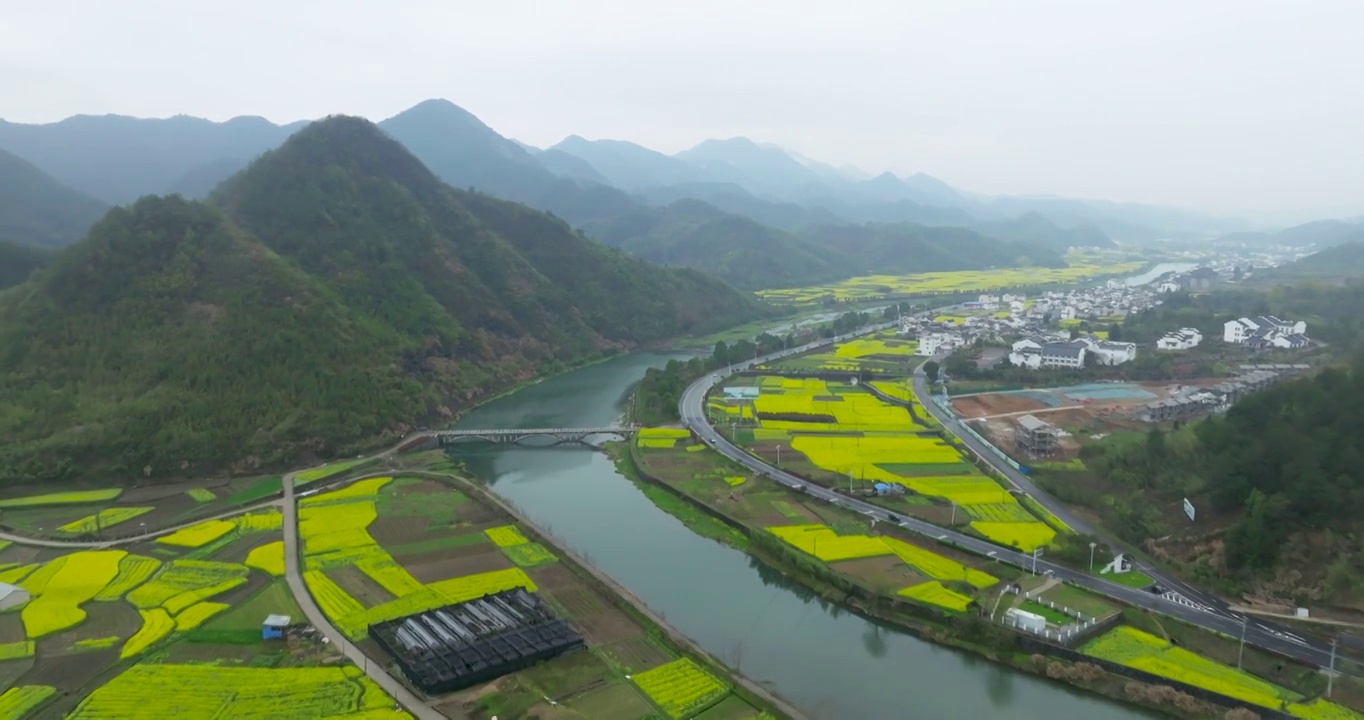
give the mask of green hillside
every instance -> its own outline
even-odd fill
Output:
[[[0,288],[6,288],[23,282],[34,270],[51,262],[54,252],[45,249],[15,245],[0,241]]]
[[[41,247],[62,247],[77,242],[107,208],[103,203],[63,185],[28,162],[0,149],[0,243]]]
[[[50,269],[0,295],[0,430],[9,441],[0,452],[0,481],[67,478],[97,470],[111,477],[184,475],[226,468],[242,470],[346,453],[394,439],[428,417],[448,417],[522,380],[654,340],[752,319],[763,312],[754,300],[710,279],[644,264],[577,235],[556,219],[516,205],[452,190],[368,121],[338,116],[307,128],[229,182],[206,205],[175,198],[148,198],[111,212],[84,241],[57,258]]]

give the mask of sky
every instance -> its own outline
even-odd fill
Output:
[[[472,112],[504,135],[543,147],[570,135],[629,140],[670,154],[710,137],[748,136],[831,163],[902,174],[924,171],[969,191],[993,194],[1045,194],[1166,204],[1271,222],[1364,215],[1364,0],[1027,0],[571,0],[270,0],[47,0],[7,4],[0,20],[0,117],[14,122],[51,122],[73,114],[194,115],[217,120],[256,114],[280,123],[344,112],[380,120],[428,98],[444,97]]]

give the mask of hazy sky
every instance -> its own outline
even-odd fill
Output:
[[[825,161],[904,173],[924,171],[966,189],[991,193],[1045,193],[1175,204],[1204,210],[1280,219],[1364,214],[1364,0],[996,0],[668,0],[118,0],[7,1],[0,15],[0,117],[40,123],[79,113],[160,116],[183,113],[219,119],[250,113],[281,122],[342,112],[381,119],[429,97],[447,97],[509,136],[544,147],[569,134],[630,140],[670,153],[707,138],[741,135],[786,146]]]

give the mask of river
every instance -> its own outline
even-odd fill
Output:
[[[583,447],[457,450],[457,457],[538,525],[633,592],[680,631],[752,679],[762,682],[816,719],[1003,720],[1125,720],[1155,716],[999,666],[963,652],[934,645],[825,604],[741,552],[699,536],[656,507],[600,453]],[[457,428],[600,426],[616,421],[643,370],[677,356],[643,353],[626,356],[547,380],[487,404],[465,416]]]
[[[1150,283],[1167,273],[1180,273],[1198,268],[1198,263],[1161,263],[1141,274],[1123,279],[1128,286],[1138,286]]]

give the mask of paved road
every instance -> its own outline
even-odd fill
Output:
[[[170,534],[182,529],[205,522],[234,517],[250,512],[272,507],[279,507],[283,501],[276,499],[234,509],[215,515],[176,525],[121,538],[98,541],[84,541],[37,538],[0,531],[0,540],[12,542],[16,544],[39,547],[70,549],[101,549],[140,542]]]
[[[283,523],[285,566],[285,577],[294,597],[310,623],[359,667],[377,684],[400,703],[409,713],[422,720],[445,720],[445,716],[424,704],[423,700],[396,679],[388,674],[382,665],[371,662],[358,647],[353,644],[330,622],[309,593],[300,571],[297,508],[293,485],[294,472],[284,476]]]
[[[1172,616],[1207,629],[1237,637],[1242,633],[1242,618],[1231,613],[1218,611],[1219,605],[1208,607],[1197,601],[1207,595],[1190,590],[1190,600],[1173,599],[1121,585],[988,542],[982,539],[939,527],[915,518],[899,515],[867,502],[841,494],[769,465],[732,444],[710,424],[705,411],[705,395],[728,374],[722,371],[709,373],[688,387],[679,402],[679,411],[684,424],[724,456],[791,489],[825,500],[879,521],[894,522],[909,531],[962,549],[1025,569],[1051,573],[1055,577],[1130,605]],[[1245,627],[1247,642],[1324,668],[1330,661],[1330,648],[1293,635],[1284,629],[1251,618]],[[730,370],[743,370],[751,366],[806,352],[844,338],[836,338],[776,353],[736,366]],[[891,324],[884,324],[860,330],[857,334],[873,332]],[[1087,526],[1081,521],[1071,526],[1083,532]],[[1078,519],[1057,513],[1068,524]],[[1177,588],[1186,588],[1181,584],[1173,584]]]

